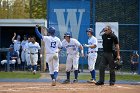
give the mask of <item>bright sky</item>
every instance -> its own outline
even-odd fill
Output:
[[[3,0],[0,2],[2,6],[4,4],[1,2],[5,1],[8,1],[8,4],[11,5],[13,4],[15,0]]]

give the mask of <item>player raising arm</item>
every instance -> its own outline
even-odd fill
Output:
[[[54,27],[50,27],[47,29],[49,36],[42,36],[38,30],[38,26],[36,26],[35,31],[38,37],[44,41],[46,50],[46,62],[48,63],[49,67],[50,77],[51,75],[52,81],[52,86],[55,86],[56,84],[56,80],[58,75],[59,67],[59,58],[58,56],[59,48],[63,47],[62,46],[62,44],[59,38],[55,36],[55,29]]]
[[[18,57],[20,55],[21,41],[20,40],[21,38],[20,35],[17,35],[17,38],[16,38],[16,33],[14,33],[14,36],[12,37],[12,41],[14,45],[14,51],[16,51],[18,53]],[[20,60],[20,57],[17,58],[17,62],[18,62],[18,69],[20,69],[21,68],[21,60]],[[15,38],[16,38],[16,39]]]

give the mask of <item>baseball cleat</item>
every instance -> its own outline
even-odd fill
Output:
[[[104,85],[104,83],[99,81],[94,84],[96,85]]]
[[[66,84],[70,83],[70,80],[66,79],[65,82],[64,80],[62,84]]]
[[[74,79],[73,82],[74,83],[78,83],[78,79]]]
[[[95,83],[97,82],[93,79],[89,80],[88,79],[87,83]]]
[[[109,82],[111,83],[108,85],[113,86],[116,84],[114,82]]]
[[[56,86],[56,80],[54,78],[52,81],[52,86]]]
[[[35,69],[33,72],[34,76],[36,73]]]

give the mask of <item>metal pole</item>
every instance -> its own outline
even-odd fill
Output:
[[[10,52],[8,50],[7,55],[7,72],[11,71],[10,70],[10,65],[9,67],[10,59]]]
[[[41,63],[41,71],[44,72],[45,72],[46,68],[46,59],[45,61],[46,58],[45,49],[44,45],[45,47],[44,42],[41,41],[41,50],[42,58],[40,58],[41,60],[40,59]],[[44,36],[44,33],[42,29],[44,29],[44,27],[41,27],[41,32]],[[46,30],[46,32],[47,32],[47,31]]]
[[[0,49],[1,47],[1,26],[0,28]],[[1,51],[0,53],[0,62],[1,60]],[[1,62],[0,64],[0,70],[1,68]]]
[[[139,1],[139,45],[138,43],[139,47],[139,56],[140,54],[140,0]],[[138,73],[140,76],[140,57],[139,59],[139,64],[138,69]]]

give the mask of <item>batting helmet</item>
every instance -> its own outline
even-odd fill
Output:
[[[91,32],[92,35],[93,33],[93,29],[91,28],[87,28],[86,32]]]
[[[55,29],[54,27],[50,27],[47,29],[49,34],[52,35],[54,35],[56,30]]]
[[[70,32],[66,32],[64,35],[64,37],[67,36],[72,37],[72,33]]]

